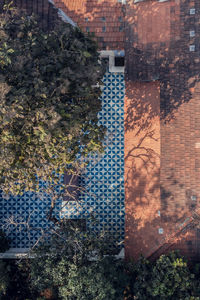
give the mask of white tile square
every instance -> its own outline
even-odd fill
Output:
[[[189,51],[192,52],[196,51],[195,50],[195,45],[190,45],[189,47]]]
[[[195,32],[196,31],[192,30],[190,32],[190,37],[194,37],[195,36]]]
[[[191,8],[190,11],[190,15],[194,15],[195,13],[195,8]]]

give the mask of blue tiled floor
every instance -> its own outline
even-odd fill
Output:
[[[96,232],[100,230],[104,230],[108,231],[112,234],[117,234],[122,241],[124,237],[124,168],[124,75],[119,73],[107,73],[104,78],[104,86],[102,96],[102,110],[99,114],[99,123],[107,127],[107,133],[105,141],[105,153],[102,155],[96,155],[95,157],[91,157],[91,161],[83,175],[85,183],[86,191],[82,197],[82,201],[77,208],[73,202],[69,203],[63,211],[63,215],[69,218],[86,218],[89,230]],[[93,217],[91,221],[91,216]]]
[[[33,245],[40,235],[40,228],[46,229],[49,225],[46,218],[46,213],[50,204],[50,198],[46,196],[39,198],[36,194],[32,193],[26,193],[22,196],[18,197],[8,197],[0,195],[0,219],[1,225],[6,232],[9,237],[11,241],[11,247],[16,248],[28,248]],[[34,229],[29,230],[26,224],[28,224],[30,227],[34,227]],[[14,223],[19,225],[14,225]]]
[[[86,188],[86,192],[82,196],[81,202],[77,205],[74,202],[68,203],[61,213],[61,217],[74,218],[86,218],[88,227],[91,231],[96,232],[102,230],[107,230],[113,235],[117,234],[119,240],[123,240],[124,236],[124,141],[124,75],[120,73],[106,73],[103,80],[104,86],[102,93],[102,110],[99,114],[99,123],[107,126],[107,134],[105,140],[105,153],[91,158],[91,160],[83,176]],[[22,222],[26,222],[30,216],[30,225],[37,228],[47,228],[49,225],[46,218],[46,213],[50,205],[50,198],[46,195],[39,197],[33,193],[27,193],[20,197],[4,197],[0,193],[0,222],[1,226],[5,226],[9,217]],[[28,248],[37,240],[40,234],[40,230],[27,230],[25,225],[17,226],[12,225],[4,227],[11,240],[11,246],[15,248]]]

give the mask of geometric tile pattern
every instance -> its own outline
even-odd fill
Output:
[[[74,218],[85,218],[87,221],[87,228],[94,232],[105,230],[116,236],[120,241],[124,239],[124,142],[124,73],[111,73],[107,72],[103,78],[104,85],[101,98],[102,102],[102,110],[99,114],[99,123],[107,127],[107,132],[104,144],[105,146],[105,152],[100,155],[92,156],[89,164],[83,175],[84,181],[84,185],[87,189],[85,193],[81,196],[81,200],[78,205],[74,202],[70,202],[61,212],[59,206],[57,209],[61,217]],[[25,193],[24,195],[16,197],[10,196],[3,196],[0,192],[0,228],[2,226],[11,240],[11,247],[16,248],[28,248],[33,245],[41,233],[40,228],[46,229],[51,225],[47,222],[46,213],[50,207],[51,199],[47,194],[38,195],[34,193]],[[17,227],[11,223],[15,220],[22,224]],[[28,230],[26,224],[28,222],[30,227],[34,227],[34,229]],[[10,225],[7,227],[8,219],[10,220]]]
[[[0,194],[0,225],[7,234],[11,241],[11,248],[28,248],[34,244],[37,240],[41,233],[41,228],[46,229],[50,225],[46,218],[46,212],[47,212],[51,202],[49,197],[44,194],[39,197],[36,193],[28,192],[30,193],[25,193],[21,196],[13,197]]]
[[[125,90],[123,73],[111,73],[107,72],[103,78],[104,85],[101,98],[102,100],[102,110],[99,114],[99,123],[107,127],[107,134],[104,142],[105,150],[103,154],[94,156],[91,157],[90,162],[84,174],[84,182],[87,189],[82,197],[82,201],[77,206],[74,202],[70,202],[62,213],[66,218],[86,218],[88,227],[92,231],[106,230],[111,234],[116,235],[120,240],[124,239],[124,164],[124,94]]]

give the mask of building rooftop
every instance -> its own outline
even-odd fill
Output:
[[[54,0],[55,6],[63,10],[69,18],[70,17],[84,32],[94,32],[99,44],[99,48],[103,50],[113,50],[124,49],[124,30],[125,6],[117,0],[78,0],[74,1],[68,0]]]
[[[134,4],[132,0],[127,2],[126,13],[126,87],[125,110],[125,176],[126,206],[126,222],[125,247],[127,256],[136,258],[142,254],[147,257],[155,257],[172,249],[179,249],[190,258],[196,259],[200,256],[199,235],[199,209],[200,189],[199,182],[200,174],[199,151],[200,147],[199,122],[200,109],[199,104],[200,87],[199,78],[200,61],[199,56],[199,19],[200,1],[175,0],[160,2],[153,0]]]

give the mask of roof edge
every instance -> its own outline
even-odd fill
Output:
[[[51,3],[54,7],[55,8],[56,8],[58,12],[58,15],[62,20],[63,21],[70,24],[74,27],[77,27],[77,25],[70,17],[65,14],[67,13],[64,13],[62,9],[56,7],[54,0],[48,0],[50,4]]]

